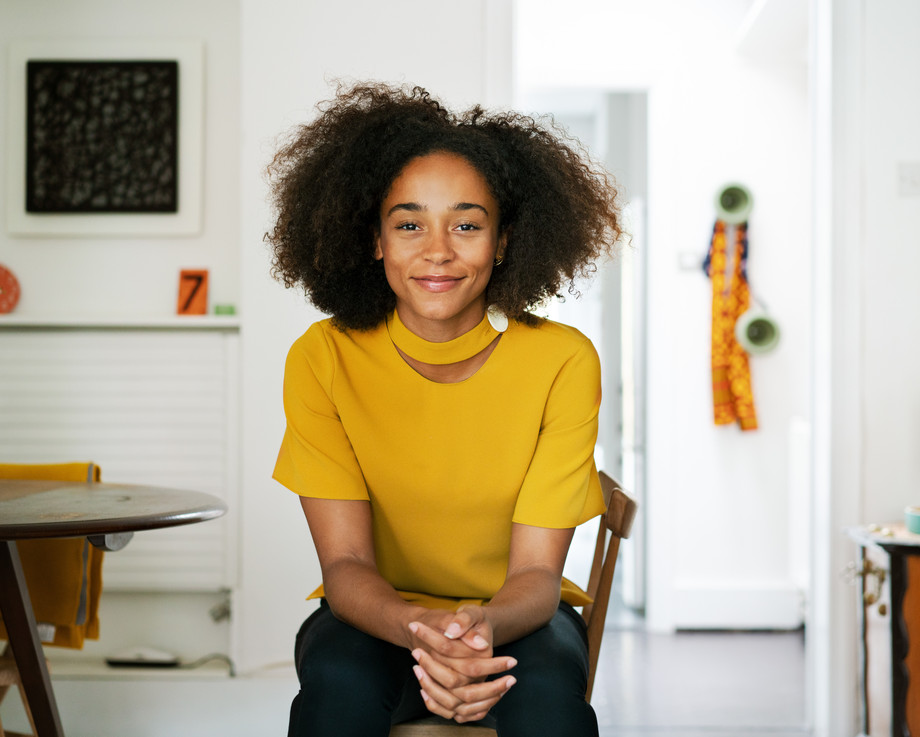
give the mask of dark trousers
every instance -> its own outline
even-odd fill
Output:
[[[415,662],[407,649],[376,639],[336,619],[325,601],[304,623],[296,637],[295,656],[301,687],[291,706],[289,737],[387,737],[391,725],[429,714],[420,695],[420,688],[411,668]],[[499,737],[597,737],[598,727],[593,709],[585,701],[588,664],[585,625],[578,613],[563,602],[550,623],[520,640],[495,648],[495,656],[513,656],[519,663],[511,672],[518,681],[494,707],[482,724],[496,728]]]

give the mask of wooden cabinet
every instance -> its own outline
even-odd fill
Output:
[[[883,529],[871,528],[854,528],[847,532],[859,547],[859,558],[855,568],[858,580],[859,598],[860,713],[862,732],[869,737],[920,737],[920,535],[909,534],[902,524],[892,524]]]

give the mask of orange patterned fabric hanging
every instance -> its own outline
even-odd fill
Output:
[[[716,425],[726,425],[738,421],[741,430],[757,430],[757,420],[752,391],[748,355],[735,339],[736,320],[749,308],[750,294],[746,274],[747,244],[747,223],[736,224],[730,279],[726,285],[728,262],[726,224],[720,220],[715,222],[710,250],[705,266],[712,282],[712,341],[711,350],[714,420]]]

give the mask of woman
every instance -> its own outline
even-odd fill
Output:
[[[584,625],[572,606],[586,603],[586,596],[561,576],[573,528],[604,511],[593,455],[601,388],[597,355],[589,341],[574,329],[537,318],[527,310],[554,294],[611,250],[621,234],[613,187],[557,134],[517,114],[490,114],[477,107],[460,116],[448,112],[424,90],[362,85],[340,91],[313,122],[298,129],[276,157],[271,169],[278,218],[268,238],[274,250],[274,273],[288,286],[298,285],[330,319],[314,324],[292,347],[285,367],[284,398],[287,426],[273,477],[299,495],[320,562],[324,584],[312,595],[323,600],[297,636],[296,653],[301,689],[291,708],[290,735],[387,735],[391,724],[431,712],[458,722],[493,720],[501,737],[598,734],[595,715],[584,699],[587,663]]]

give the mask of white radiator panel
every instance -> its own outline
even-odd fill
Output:
[[[232,512],[218,520],[182,527],[139,533],[124,550],[105,556],[104,581],[107,590],[214,590],[232,587],[235,575],[235,541],[232,505],[236,497],[238,418],[237,334],[233,331],[211,330],[19,329],[0,331],[0,462],[27,463],[93,461],[101,467],[103,481],[172,487],[206,492],[226,500]]]

